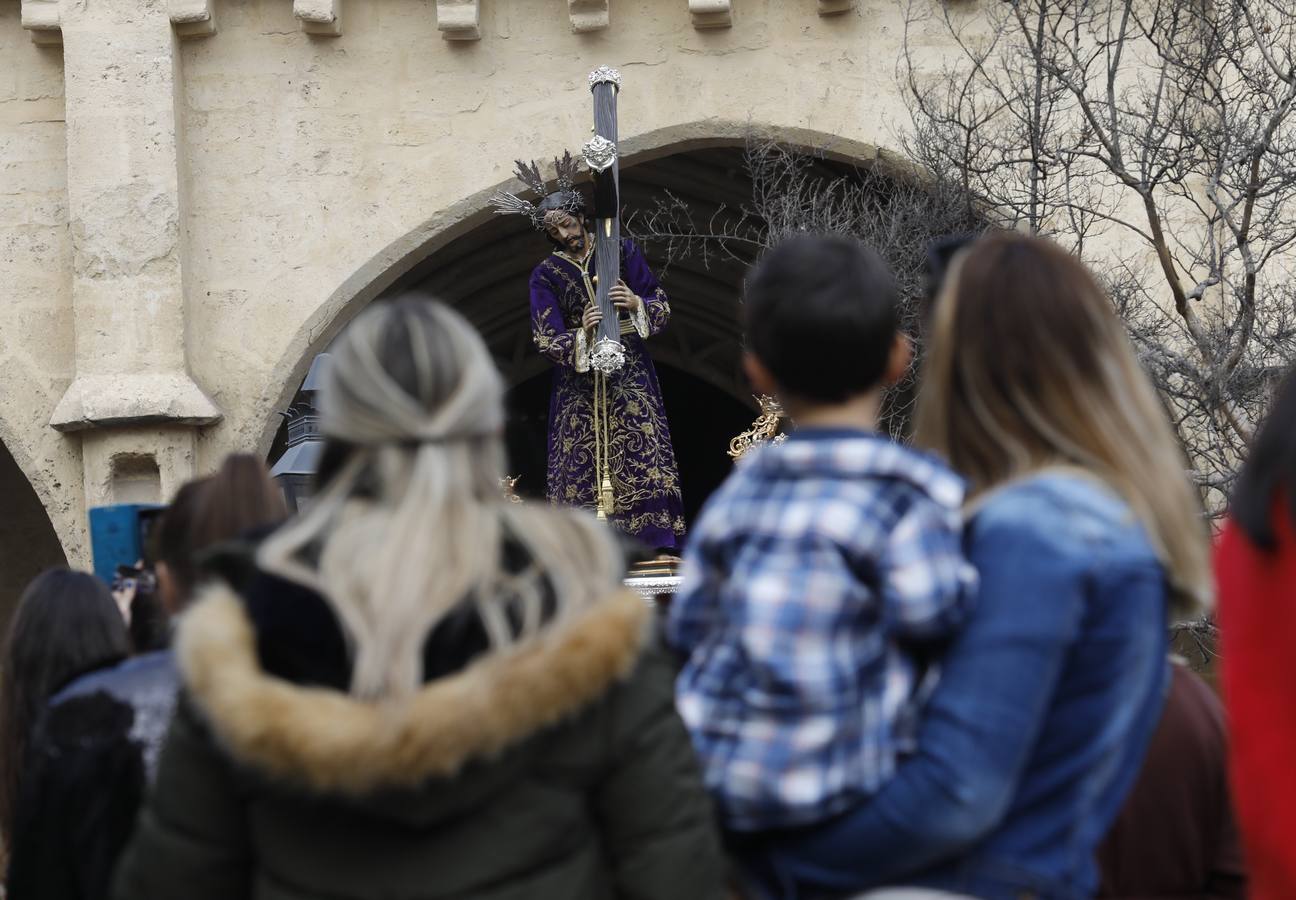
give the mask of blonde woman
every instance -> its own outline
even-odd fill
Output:
[[[1154,391],[1140,368],[1106,296],[1080,262],[1048,242],[1015,234],[985,236],[960,254],[930,314],[930,349],[924,366],[917,441],[942,454],[967,478],[972,495],[966,545],[982,581],[978,605],[943,659],[939,684],[925,711],[916,752],[863,810],[801,835],[790,856],[769,861],[793,893],[815,894],[864,880],[905,887],[878,896],[968,895],[983,898],[1088,898],[1099,886],[1093,854],[1137,775],[1168,685],[1167,624],[1207,601],[1210,582],[1206,529],[1185,474],[1186,464]]]
[[[502,384],[479,337],[460,316],[440,304],[406,298],[369,309],[342,335],[321,398],[321,428],[330,441],[321,492],[309,511],[268,538],[256,554],[261,573],[242,588],[212,586],[182,624],[177,649],[185,692],[149,802],[117,876],[120,898],[517,898],[714,897],[722,891],[717,844],[689,740],[673,710],[670,669],[649,643],[649,609],[619,586],[624,564],[608,531],[584,513],[506,502],[502,495]]]

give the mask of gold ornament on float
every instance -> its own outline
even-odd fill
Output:
[[[767,395],[759,395],[757,399],[761,412],[750,428],[732,439],[729,444],[728,455],[736,461],[740,460],[746,453],[755,447],[770,442],[779,443],[786,439],[786,435],[778,433],[781,420],[785,417],[785,413],[777,399]]]

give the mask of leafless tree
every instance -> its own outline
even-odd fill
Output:
[[[1005,225],[1051,236],[1080,254],[1107,283],[1141,358],[1163,394],[1209,508],[1218,513],[1275,383],[1296,355],[1296,293],[1291,278],[1296,237],[1296,9],[1288,0],[1018,0],[972,4],[909,0],[899,74],[912,119],[902,145],[944,191]],[[957,49],[933,61],[923,50],[933,44]]]
[[[960,193],[891,172],[883,165],[866,168],[832,162],[825,148],[794,148],[753,136],[745,147],[743,168],[751,183],[751,201],[738,207],[718,206],[700,219],[697,208],[666,191],[651,206],[631,212],[624,227],[640,241],[654,247],[669,265],[686,257],[700,258],[707,267],[719,262],[736,262],[745,267],[790,233],[850,234],[879,252],[896,273],[906,330],[917,338],[917,301],[924,289],[924,262],[927,248],[935,238],[984,229],[983,219],[968,207]],[[914,396],[912,375],[888,394],[883,420],[894,435],[905,433]]]
[[[753,202],[695,222],[687,205],[669,196],[632,222],[646,238],[665,241],[671,257],[695,252],[749,261],[786,233],[802,230],[851,233],[880,250],[895,268],[908,299],[919,295],[924,247],[936,234],[975,230],[985,222],[1046,235],[1075,251],[1104,280],[1143,363],[1162,393],[1210,512],[1219,513],[1273,389],[1296,356],[1296,7],[1288,0],[987,0],[899,0],[906,5],[903,49],[897,72],[911,119],[899,129],[901,147],[925,176],[908,180],[873,169],[827,178],[815,170],[814,155],[756,142],[746,153]],[[1213,652],[1213,626],[1202,621],[1183,626],[1177,635],[1205,659]],[[893,421],[901,421],[912,392],[902,390],[893,404]]]

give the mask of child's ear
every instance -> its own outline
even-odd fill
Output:
[[[889,355],[884,377],[885,384],[890,385],[897,383],[905,376],[913,360],[914,353],[912,341],[904,332],[898,331],[893,342]]]
[[[753,353],[745,352],[743,356],[743,368],[753,390],[757,395],[774,396],[778,394],[778,385],[766,366]]]

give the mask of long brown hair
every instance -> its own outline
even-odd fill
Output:
[[[186,483],[178,491],[162,517],[155,540],[158,560],[166,564],[181,595],[180,606],[189,600],[199,580],[199,557],[202,551],[253,531],[283,522],[289,514],[282,493],[275,485],[264,463],[250,454],[230,454],[216,473]]]
[[[925,361],[916,427],[917,441],[944,455],[970,482],[974,495],[1049,466],[1079,467],[1107,484],[1127,502],[1143,524],[1169,575],[1177,615],[1188,615],[1209,601],[1211,589],[1206,522],[1187,478],[1187,462],[1153,386],[1140,367],[1123,328],[1103,290],[1079,260],[1046,240],[1002,231],[982,237],[959,256],[930,316],[931,343]]]
[[[194,548],[201,549],[236,538],[252,530],[281,523],[287,518],[288,512],[282,491],[274,483],[263,460],[249,454],[232,454],[227,457],[218,471],[210,477],[197,507],[193,538]]]

